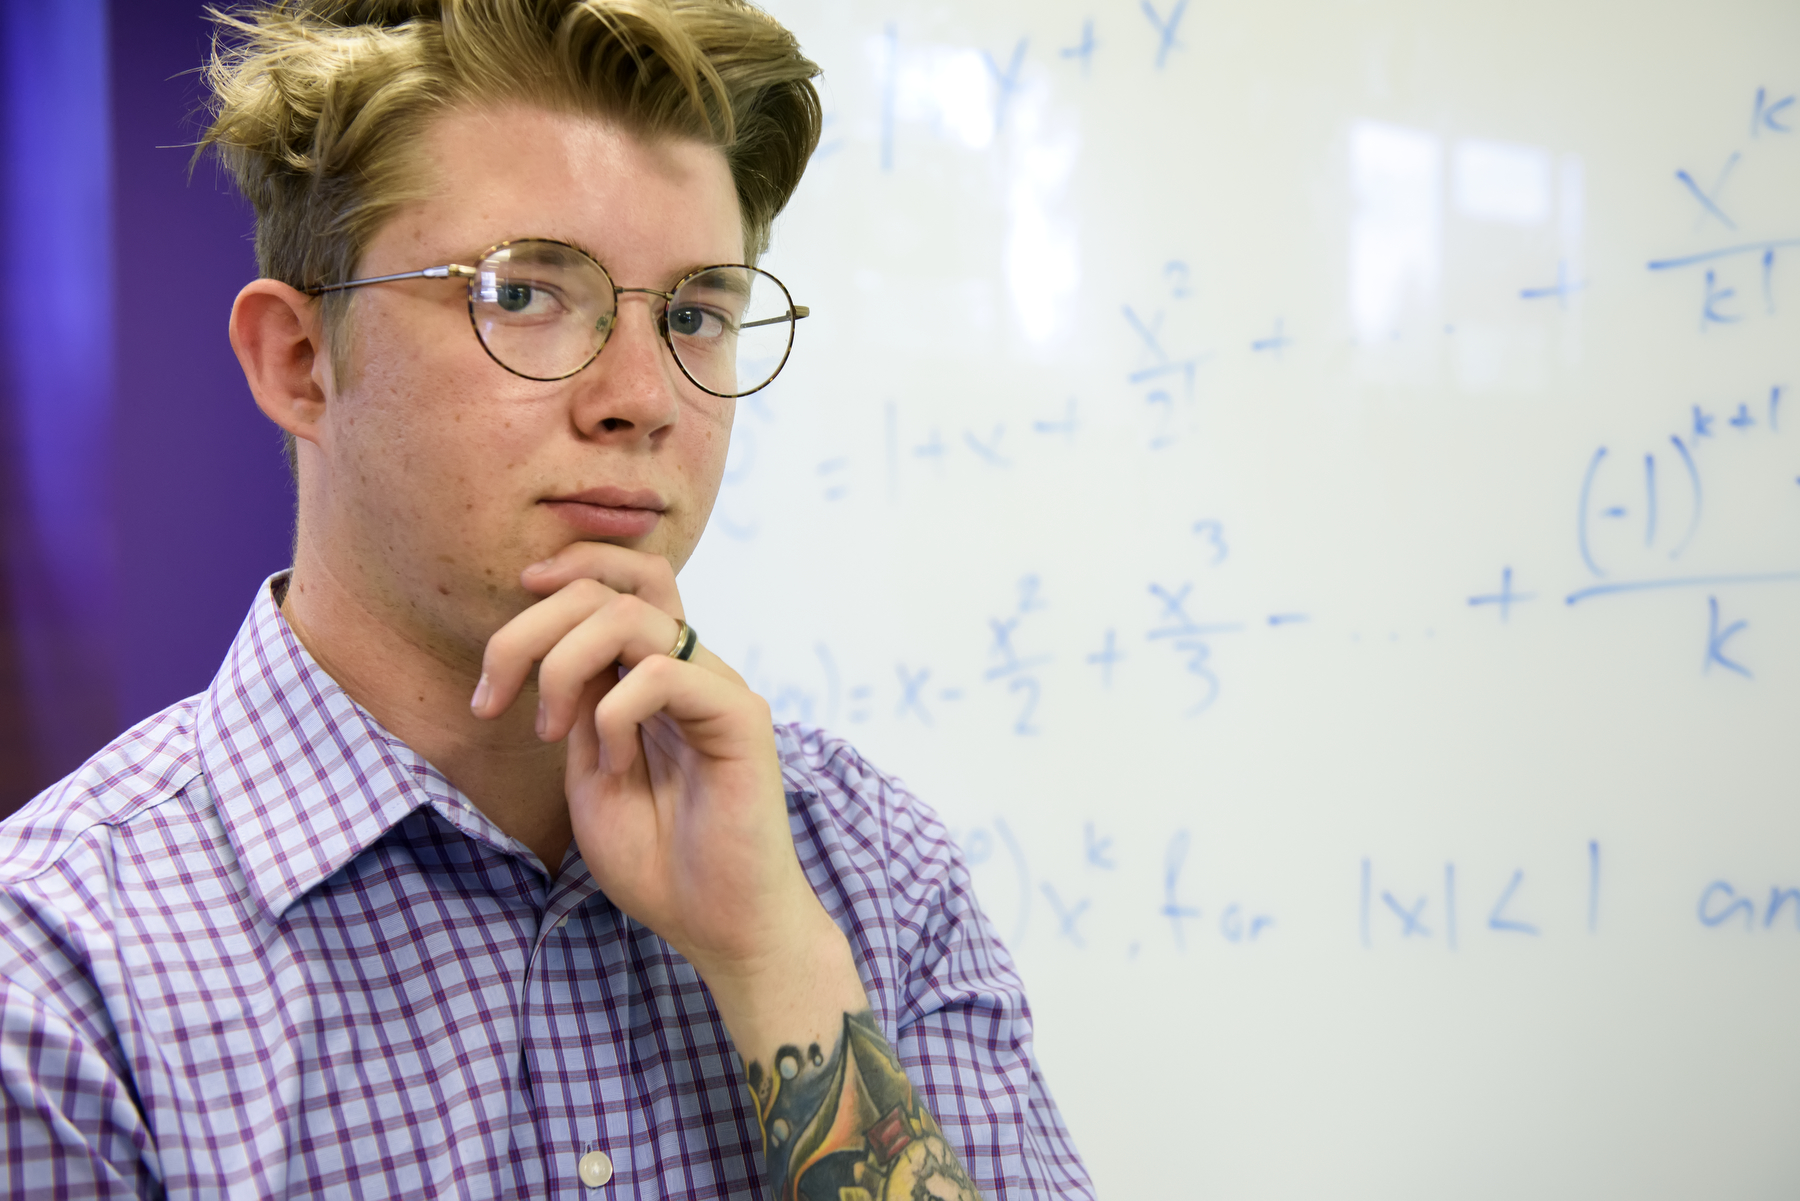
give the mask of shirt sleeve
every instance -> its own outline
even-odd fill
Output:
[[[890,1038],[919,1094],[989,1201],[1094,1197],[1093,1187],[1032,1053],[1032,1016],[1016,968],[974,896],[967,866],[938,817],[896,782],[868,766],[848,745],[807,731],[800,738],[814,769],[807,774],[838,828],[832,835],[813,823],[800,841],[827,848],[823,857],[832,861],[835,889],[819,889],[851,937],[877,1019]],[[842,898],[834,907],[826,893]]]
[[[71,931],[43,908],[8,890],[0,899],[0,1099],[0,1193],[33,1198],[155,1198],[163,1192],[146,1165],[151,1142],[109,1020]]]

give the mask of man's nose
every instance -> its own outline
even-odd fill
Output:
[[[679,415],[678,391],[682,375],[659,331],[663,302],[656,296],[629,294],[620,296],[609,334],[596,360],[574,378],[577,386],[573,419],[583,434],[590,437],[623,437],[632,439],[650,437],[674,425]]]

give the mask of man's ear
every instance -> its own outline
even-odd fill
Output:
[[[272,422],[297,438],[318,443],[326,405],[326,386],[330,373],[320,308],[305,294],[279,281],[263,278],[248,283],[234,300],[229,323],[229,337],[258,407]]]

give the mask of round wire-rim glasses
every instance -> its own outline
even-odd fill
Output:
[[[615,326],[621,295],[642,294],[663,302],[656,319],[659,334],[685,377],[704,393],[735,399],[765,388],[779,373],[792,349],[794,322],[809,315],[808,307],[794,305],[785,285],[769,272],[744,264],[715,264],[689,271],[668,290],[619,287],[599,262],[577,246],[556,239],[522,238],[499,242],[482,253],[474,266],[452,263],[409,272],[365,278],[307,288],[311,296],[373,284],[419,278],[467,280],[470,324],[483,349],[498,366],[522,378],[546,382],[569,378],[596,361]],[[754,377],[751,386],[743,386],[740,367]]]

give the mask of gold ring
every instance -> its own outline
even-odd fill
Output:
[[[684,661],[689,661],[698,644],[697,632],[684,619],[678,618],[678,630],[674,645],[668,653],[673,658]]]

